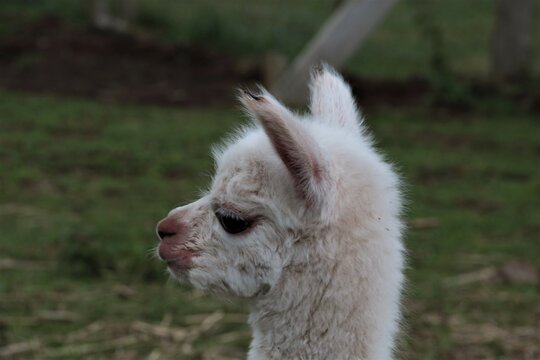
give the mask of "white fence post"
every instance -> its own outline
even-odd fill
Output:
[[[308,94],[307,82],[309,78],[312,67],[322,61],[326,62],[336,68],[341,67],[374,28],[397,0],[349,0],[340,6],[319,32],[295,60],[283,73],[271,87],[273,93],[282,100],[289,103],[302,104],[307,100]]]

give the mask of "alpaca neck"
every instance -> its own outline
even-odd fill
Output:
[[[353,257],[345,256],[338,261],[328,261],[323,259],[288,268],[281,278],[281,282],[265,297],[256,301],[253,306],[249,321],[253,329],[254,336],[249,356],[250,360],[269,359],[344,359],[385,360],[391,358],[391,342],[394,328],[380,322],[392,322],[381,308],[387,301],[379,297],[381,293],[373,284],[375,279],[364,278],[356,271],[351,275],[351,270],[358,270],[350,267],[349,261],[358,260]]]

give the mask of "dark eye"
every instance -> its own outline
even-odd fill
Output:
[[[231,234],[237,234],[247,229],[251,225],[248,221],[241,218],[237,216],[219,211],[216,211],[215,214],[221,225],[225,231]]]

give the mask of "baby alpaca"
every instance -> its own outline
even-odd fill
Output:
[[[216,173],[209,191],[200,200],[172,210],[158,225],[157,230],[160,240],[158,255],[165,261],[172,276],[201,290],[250,299],[251,305],[249,321],[254,334],[247,359],[348,359],[381,360],[391,359],[400,315],[400,296],[403,280],[404,249],[401,241],[402,225],[400,220],[401,200],[398,178],[392,169],[374,149],[362,123],[349,87],[332,69],[324,68],[314,73],[311,85],[311,116],[300,116],[290,111],[264,90],[255,94],[246,91],[239,98],[255,124],[239,132],[222,146],[215,149]]]

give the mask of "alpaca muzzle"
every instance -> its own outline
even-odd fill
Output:
[[[156,229],[156,232],[160,240],[158,248],[158,255],[161,260],[167,263],[168,267],[176,271],[184,271],[190,269],[192,264],[192,258],[196,255],[196,251],[189,247],[190,243],[187,236],[187,226],[180,221],[177,216],[172,216],[170,215],[159,222]]]

